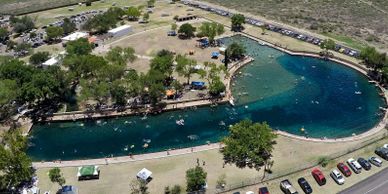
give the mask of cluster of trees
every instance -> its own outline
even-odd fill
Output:
[[[111,7],[105,13],[98,15],[95,16],[91,18],[84,24],[83,28],[86,30],[91,31],[95,33],[105,33],[110,29],[116,27],[117,22],[127,13],[122,9],[117,7]]]
[[[36,27],[31,17],[26,16],[20,17],[22,18],[14,17],[13,16],[10,18],[10,22],[13,27],[13,31],[17,33],[20,33],[29,31]]]
[[[65,98],[68,93],[68,88],[69,82],[66,78],[65,72],[58,67],[50,67],[46,69],[43,69],[28,65],[23,62],[16,59],[8,59],[0,65],[0,85],[5,91],[9,91],[0,96],[1,97],[0,112],[0,119],[6,118],[13,113],[12,109],[14,104],[24,105],[22,104],[38,105],[47,101],[54,101]]]
[[[180,35],[180,37],[185,38],[191,38],[195,36],[195,34],[196,28],[190,24],[188,23],[184,23],[186,24],[183,24],[179,27],[178,32]]]
[[[27,138],[21,135],[21,133],[19,129],[8,130],[2,137],[2,140],[0,144],[0,192],[3,193],[3,192],[7,193],[11,191],[16,192],[18,191],[16,190],[23,182],[30,181],[34,173],[30,159],[25,152],[27,148]]]
[[[61,27],[57,26],[48,26],[46,29],[46,39],[49,43],[52,42],[56,42],[60,40],[58,39],[73,32],[76,30],[76,24],[72,22],[71,22],[69,18],[65,18],[63,21],[63,25]]]
[[[199,36],[204,36],[208,37],[210,43],[213,43],[216,36],[223,34],[225,32],[224,27],[223,25],[215,22],[205,22],[200,26],[199,31],[200,29]]]
[[[374,77],[379,81],[385,83],[383,84],[387,83],[388,79],[388,58],[386,54],[387,53],[382,53],[378,51],[373,47],[365,47],[365,48],[361,50],[360,57],[363,61],[364,63],[367,67],[372,69],[371,73],[373,77]]]
[[[0,27],[0,43],[2,43],[6,42],[9,38],[8,39],[9,34],[8,30],[5,28]]]

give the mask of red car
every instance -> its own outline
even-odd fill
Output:
[[[312,170],[312,175],[317,182],[320,186],[324,185],[326,183],[326,179],[322,172],[317,168],[316,168]]]
[[[338,163],[337,166],[337,168],[341,171],[344,176],[348,177],[352,174],[349,168],[343,163]]]

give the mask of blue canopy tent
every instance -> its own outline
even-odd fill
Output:
[[[212,52],[211,56],[212,58],[216,58],[217,59],[219,57],[220,53],[215,51],[213,52]]]
[[[192,84],[191,85],[193,89],[204,89],[205,87],[205,82],[194,81],[190,83]]]

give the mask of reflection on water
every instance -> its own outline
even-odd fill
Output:
[[[381,117],[379,106],[384,106],[384,102],[379,97],[376,88],[372,85],[358,72],[332,62],[306,57],[291,56],[268,47],[262,46],[245,37],[236,36],[225,40],[227,44],[236,41],[243,43],[251,56],[255,57],[255,61],[240,70],[233,81],[233,93],[236,100],[236,106],[223,105],[163,113],[159,115],[138,116],[82,122],[68,122],[34,125],[29,142],[28,153],[36,160],[42,160],[95,158],[152,152],[199,145],[218,141],[227,134],[227,127],[243,119],[248,118],[256,122],[267,121],[273,128],[282,130],[299,135],[307,135],[311,137],[320,137],[337,138],[362,133],[375,125]]]

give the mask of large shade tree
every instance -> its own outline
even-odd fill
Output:
[[[186,172],[187,191],[188,192],[194,192],[198,191],[203,190],[206,183],[207,174],[202,167],[198,166],[195,167],[190,169],[189,168]]]
[[[32,177],[34,172],[32,168],[32,164],[30,159],[25,152],[27,148],[27,138],[20,133],[22,132],[18,129],[12,129],[5,133],[2,138],[0,145],[0,191],[9,191],[14,189],[12,188],[17,188],[21,183],[26,181],[30,181]]]
[[[175,69],[179,76],[182,76],[187,79],[187,84],[190,84],[190,78],[191,78],[193,74],[197,72],[195,68],[195,67],[197,63],[194,59],[190,59],[185,56],[181,55],[178,55],[176,58],[177,66],[176,64],[176,69]]]
[[[224,33],[225,32],[224,27],[223,25],[215,22],[205,22],[200,26],[199,30],[201,35],[206,36],[209,38],[209,42],[212,43],[214,42],[215,37],[220,35]]]
[[[184,23],[186,24],[183,24],[179,27],[178,32],[182,37],[189,38],[193,37],[196,30],[196,28],[190,24],[188,23]]]
[[[240,31],[244,29],[243,25],[245,22],[245,16],[241,14],[234,14],[231,18],[232,27],[232,31]]]
[[[226,146],[221,149],[225,163],[235,164],[238,168],[243,168],[247,167],[252,168],[259,170],[264,166],[264,177],[268,166],[272,161],[271,160],[272,152],[274,148],[275,140],[277,136],[269,126],[265,123],[254,123],[249,120],[244,120],[231,126],[229,129],[230,134],[221,141]]]

